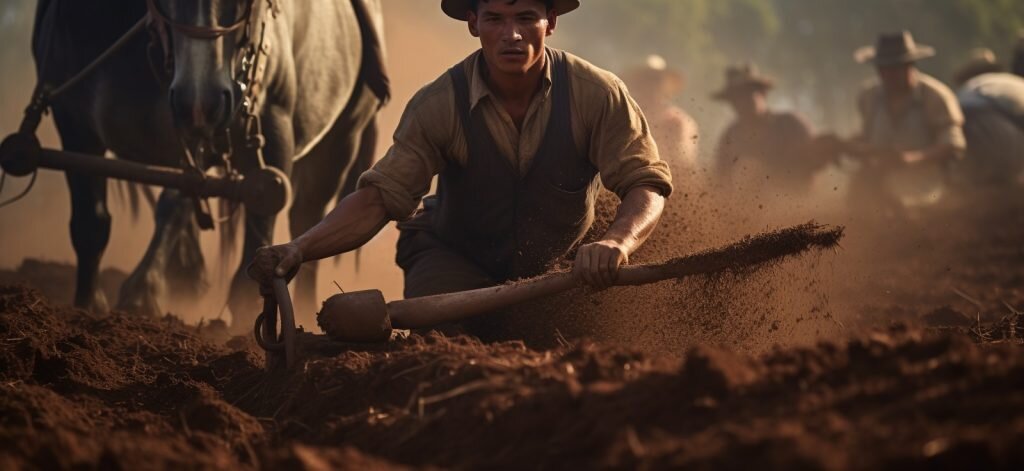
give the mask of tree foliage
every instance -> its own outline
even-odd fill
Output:
[[[1001,58],[1008,58],[1018,31],[1024,29],[1024,0],[775,0],[587,0],[577,17],[564,22],[573,50],[600,58],[608,68],[621,69],[640,62],[645,54],[659,53],[689,75],[691,99],[697,108],[690,111],[713,121],[722,117],[721,110],[707,110],[701,102],[720,83],[724,64],[752,60],[778,79],[779,88],[772,99],[807,114],[824,127],[850,128],[853,124],[852,101],[862,82],[873,75],[873,69],[853,62],[852,53],[857,47],[873,43],[879,33],[909,29],[919,42],[937,47],[938,57],[921,63],[922,69],[945,82],[966,59],[972,47],[990,47]]]

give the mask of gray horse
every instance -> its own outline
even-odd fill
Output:
[[[49,83],[60,83],[79,72],[148,12],[153,25],[153,35],[139,34],[80,83],[52,102],[52,112],[65,150],[101,155],[110,150],[117,158],[158,165],[179,166],[191,158],[201,170],[217,164],[212,152],[199,152],[200,146],[232,149],[229,162],[242,173],[266,164],[290,174],[295,197],[289,211],[291,232],[299,235],[321,219],[328,203],[372,162],[376,131],[375,114],[388,95],[382,43],[380,0],[39,0],[33,37],[33,49],[40,78]],[[151,315],[160,314],[160,298],[200,293],[205,286],[203,257],[199,249],[197,218],[205,213],[203,204],[173,190],[163,190],[155,207],[156,230],[144,257],[120,290],[117,308]],[[102,311],[109,307],[97,285],[100,259],[108,243],[111,224],[105,178],[71,173],[66,175],[72,201],[71,236],[78,260],[75,305]],[[248,213],[244,213],[244,242],[242,259],[232,281],[228,303],[237,330],[249,329],[258,310],[259,291],[245,276],[243,267],[258,247],[271,243],[275,218]],[[296,304],[301,313],[314,307],[315,271],[307,270],[297,280]],[[241,115],[257,117],[265,142],[261,156],[253,134],[246,131]],[[240,81],[254,56],[245,52],[262,49],[257,81]]]

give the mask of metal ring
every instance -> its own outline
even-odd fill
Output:
[[[284,346],[283,342],[269,342],[264,339],[262,333],[263,323],[265,318],[263,313],[260,313],[256,319],[254,327],[254,336],[257,343],[260,347],[267,351],[278,352],[284,350]]]

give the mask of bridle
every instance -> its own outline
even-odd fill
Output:
[[[214,39],[233,32],[246,25],[251,19],[254,1],[250,0],[246,5],[245,13],[238,18],[236,22],[226,27],[216,26],[198,26],[175,22],[166,16],[160,9],[155,0],[147,0],[147,9],[151,19],[156,23],[162,26],[169,26],[174,30],[193,38],[202,39]]]
[[[207,40],[213,40],[245,28],[246,32],[240,43],[243,47],[251,46],[252,33],[251,28],[253,17],[255,0],[249,0],[246,4],[244,12],[235,22],[227,26],[199,26],[177,22],[167,16],[160,8],[156,0],[147,0],[147,12],[149,25],[161,46],[166,67],[173,68],[173,52],[171,47],[170,30],[177,32],[194,39]]]
[[[153,40],[150,47],[156,43],[160,45],[163,59],[162,70],[158,72],[151,61],[151,66],[158,76],[167,77],[174,73],[174,60],[170,32],[176,32],[193,39],[204,40],[215,40],[242,30],[242,36],[236,45],[236,57],[232,64],[232,74],[240,100],[232,112],[231,117],[241,114],[245,145],[256,153],[260,169],[266,166],[262,151],[265,144],[261,123],[257,110],[257,103],[270,49],[270,42],[266,35],[267,20],[276,18],[280,11],[280,4],[272,0],[248,0],[242,15],[228,26],[199,26],[176,22],[161,10],[156,0],[147,0],[147,18]],[[226,129],[211,145],[213,152],[222,156],[226,170],[231,171],[230,155],[232,155],[230,132]],[[198,165],[185,145],[187,157],[185,164],[198,170]],[[259,11],[257,7],[260,2],[266,2],[266,10],[256,25],[255,16]]]

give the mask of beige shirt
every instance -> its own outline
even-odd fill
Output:
[[[962,128],[964,120],[961,109],[953,92],[946,86],[936,79],[920,72],[918,84],[913,93],[912,103],[901,116],[891,116],[884,104],[884,90],[878,81],[871,82],[858,96],[858,107],[862,120],[862,136],[865,141],[879,147],[900,151],[918,150],[940,144],[951,144],[958,152],[966,148],[966,142]]]
[[[670,170],[660,158],[647,121],[621,81],[614,75],[570,54],[566,54],[570,84],[573,138],[577,147],[598,170],[604,186],[622,197],[637,186],[647,185],[659,188],[666,197],[672,190]],[[394,135],[394,143],[383,158],[360,177],[358,188],[374,185],[381,191],[389,217],[398,220],[409,218],[430,189],[432,179],[448,165],[460,165],[467,161],[467,145],[455,106],[454,89],[448,72],[420,90],[409,102]],[[488,128],[501,153],[525,175],[546,131],[552,108],[550,60],[544,71],[541,88],[531,101],[520,130],[490,91],[480,72],[483,65],[480,50],[462,61],[470,86],[470,108],[481,107]]]

